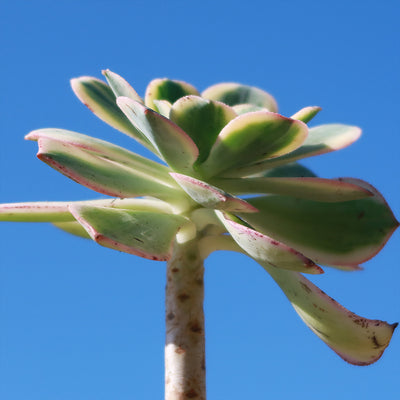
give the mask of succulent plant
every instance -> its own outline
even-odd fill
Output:
[[[64,231],[96,241],[100,245],[153,260],[168,261],[166,311],[167,336],[166,343],[166,399],[205,398],[204,324],[203,307],[203,262],[214,250],[228,250],[244,253],[259,263],[274,279],[308,327],[346,361],[358,365],[368,365],[378,360],[387,346],[397,325],[361,317],[347,310],[301,275],[324,273],[320,265],[347,270],[360,270],[359,265],[373,257],[384,245],[398,225],[388,205],[376,189],[364,181],[347,178],[329,179],[319,178],[297,161],[344,148],[358,139],[362,131],[355,126],[328,124],[309,128],[306,124],[320,111],[320,107],[305,107],[289,118],[277,113],[277,104],[271,95],[257,88],[234,83],[221,83],[208,88],[200,94],[192,85],[178,80],[155,79],[147,86],[144,101],[122,77],[106,69],[104,73],[107,83],[92,77],[81,77],[72,80],[72,87],[78,98],[105,122],[134,139],[156,155],[161,162],[153,161],[116,145],[78,133],[60,129],[40,129],[27,134],[26,139],[39,142],[38,158],[73,180],[111,198],[72,202],[45,202],[6,204],[0,205],[0,220],[9,221],[50,222]]]

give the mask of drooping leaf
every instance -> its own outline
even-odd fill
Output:
[[[322,110],[321,107],[315,106],[309,106],[300,110],[290,117],[293,119],[301,120],[302,122],[307,123],[311,120]]]
[[[397,324],[389,324],[383,321],[367,319],[359,316],[346,309],[322,291],[299,273],[276,268],[265,263],[263,266],[282,289],[296,311],[309,328],[341,357],[349,363],[362,366],[371,364],[379,359],[388,345]]]
[[[170,119],[187,133],[198,147],[199,151],[199,157],[196,163],[201,163],[208,157],[210,150],[214,143],[218,135],[228,122],[235,118],[237,115],[230,107],[222,103],[204,99],[200,97],[191,95],[179,99],[173,104],[170,114]]]
[[[307,136],[308,130],[307,126],[300,121],[290,119],[274,113],[268,112],[255,112],[241,115],[232,120],[223,128],[211,150],[210,154],[207,160],[198,168],[207,175],[212,176],[219,174],[231,176],[235,176],[236,169],[243,167],[258,160],[263,160],[280,156],[291,152],[300,146],[304,141]]]
[[[215,185],[230,193],[237,195],[244,194],[276,194],[324,202],[340,202],[365,198],[374,195],[362,186],[347,182],[340,179],[331,179],[303,177],[286,177],[280,178],[272,177],[268,178],[262,177],[250,177],[248,178],[219,178],[212,180]]]
[[[153,196],[164,200],[175,198],[179,189],[159,178],[128,163],[123,162],[109,154],[97,153],[95,146],[88,148],[82,147],[76,144],[44,136],[40,136],[38,140],[39,147],[38,158],[71,179],[91,189],[104,194],[117,197]],[[141,161],[138,155],[135,161],[137,165],[141,165]]]
[[[111,88],[115,96],[114,103],[115,103],[117,97],[123,96],[128,97],[138,102],[143,103],[142,99],[128,82],[123,78],[117,74],[108,69],[102,71],[103,75],[106,77],[107,81]]]
[[[137,102],[125,97],[119,97],[117,103],[135,127],[145,135],[172,169],[183,172],[192,172],[192,167],[196,160],[199,154],[197,147],[190,137],[178,126],[168,119]]]
[[[320,267],[297,251],[275,240],[240,223],[235,221],[235,218],[219,211],[216,212],[219,218],[238,245],[249,255],[257,261],[269,263],[279,268],[288,269],[294,271],[316,274],[320,274],[324,272]]]
[[[189,95],[200,95],[195,87],[183,81],[166,79],[167,78],[161,79],[155,79],[150,82],[146,90],[145,97],[145,105],[150,108],[155,109],[154,100],[166,100],[172,104],[180,98]]]
[[[277,112],[278,108],[275,99],[268,93],[258,88],[250,86],[234,83],[221,83],[212,86],[203,91],[202,97],[212,100],[219,101],[231,106],[242,104],[250,104],[265,108],[272,112]]]
[[[172,173],[170,174],[188,195],[196,202],[204,207],[229,211],[234,212],[242,212],[246,213],[251,212],[258,212],[255,208],[251,206],[245,201],[237,197],[232,196],[225,192],[205,182],[196,179],[192,177],[176,173]]]
[[[373,187],[361,181],[353,181],[349,183],[356,183],[373,193],[374,195],[364,199],[334,203],[320,202],[278,195],[263,196],[246,200],[260,211],[256,214],[239,214],[242,218],[256,229],[294,248],[317,263],[331,266],[344,265],[357,265],[366,261],[375,255],[384,245],[398,225],[398,223],[384,200]]]
[[[116,97],[112,89],[104,82],[96,78],[85,76],[82,77],[71,79],[71,86],[74,92],[81,102],[87,106],[94,114],[109,125],[133,138],[151,150],[154,150],[149,142],[129,121],[124,114],[116,104]]]
[[[361,133],[360,128],[353,126],[338,124],[328,124],[315,127],[309,129],[309,133],[303,144],[292,152],[286,154],[273,159],[256,162],[251,165],[244,166],[235,171],[236,176],[247,176],[258,173],[289,163],[305,158],[323,154],[342,149],[350,145],[360,137]]]
[[[136,255],[153,260],[165,261],[169,259],[171,255],[171,248],[176,234],[181,227],[189,222],[186,218],[178,215],[157,213],[144,211],[118,209],[114,209],[103,207],[97,207],[82,205],[74,205],[69,208],[71,212],[77,220],[85,229],[94,241],[103,246],[120,251]]]

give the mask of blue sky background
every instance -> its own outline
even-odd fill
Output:
[[[151,78],[168,77],[189,81],[200,89],[221,81],[236,81],[261,87],[277,97],[282,115],[290,115],[306,105],[320,105],[323,109],[313,124],[340,122],[363,127],[363,137],[346,150],[307,160],[306,164],[322,177],[354,176],[369,181],[384,194],[398,218],[400,215],[399,164],[399,130],[400,2],[394,1],[226,1],[148,1],[102,0],[36,1],[0,1],[0,91],[2,144],[0,150],[0,201],[75,200],[101,197],[67,179],[36,159],[36,144],[22,140],[27,131],[43,127],[59,127],[93,135],[141,152],[140,146],[95,118],[72,94],[68,79],[81,75],[101,76],[101,69],[108,68],[124,76],[142,95]],[[0,398],[6,400],[151,400],[163,398],[163,373],[165,265],[103,248],[92,242],[72,237],[47,225],[1,223],[0,228],[0,288]],[[400,332],[396,332],[383,358],[371,367],[355,367],[345,363],[304,326],[273,280],[249,258],[221,252],[213,254],[206,263],[206,325],[208,398],[212,400],[263,399],[307,399],[396,398],[399,391],[400,357]],[[398,254],[400,239],[398,231],[379,255],[367,263],[363,272],[346,273],[327,269],[325,274],[311,280],[349,309],[364,316],[393,322],[400,321],[400,268]]]

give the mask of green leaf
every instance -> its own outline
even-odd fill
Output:
[[[207,160],[200,166],[199,170],[208,176],[214,176],[220,174],[230,176],[236,176],[236,170],[256,161],[277,157],[291,152],[300,146],[304,141],[307,136],[308,130],[307,126],[300,121],[290,119],[274,113],[266,112],[255,112],[241,115],[237,117],[230,122],[223,128],[211,150],[210,154]]]
[[[272,112],[277,112],[278,108],[275,99],[268,93],[258,88],[236,83],[219,83],[208,88],[202,93],[202,97],[212,100],[220,101],[230,106],[233,106],[241,104],[250,104],[265,108]]]
[[[185,82],[177,80],[172,80],[165,78],[161,79],[155,79],[150,82],[146,90],[145,97],[145,105],[150,108],[156,109],[156,104],[155,106],[154,100],[166,100],[172,104],[180,98],[189,95],[200,95],[195,87]]]
[[[265,262],[274,265],[275,267],[313,274],[320,274],[324,271],[313,262],[295,250],[287,246],[240,223],[235,221],[234,217],[229,218],[228,215],[217,210],[216,212],[219,218],[238,245],[249,255],[256,260],[260,262]]]
[[[0,221],[25,222],[58,222],[73,221],[74,219],[71,215],[68,208],[70,202],[25,202],[23,203],[10,203],[0,204]]]
[[[383,321],[366,319],[351,312],[342,306],[322,291],[299,273],[275,268],[264,263],[263,266],[282,289],[296,311],[309,328],[341,357],[346,361],[355,365],[368,365],[378,360],[388,345],[397,324],[389,324]]]
[[[331,266],[342,265],[346,266],[359,264],[373,257],[384,245],[398,225],[391,211],[382,197],[373,187],[361,181],[352,179],[346,182],[360,185],[375,195],[364,199],[334,203],[320,202],[277,195],[264,196],[246,200],[260,211],[256,214],[239,214],[245,221],[261,232],[294,248],[317,263]]]
[[[116,209],[101,207],[95,207],[83,205],[75,205],[70,207],[71,212],[77,220],[85,229],[94,241],[103,246],[116,250],[153,260],[165,261],[169,259],[171,255],[172,244],[178,231],[183,225],[188,224],[188,220],[182,216],[165,214],[143,211]]]
[[[166,118],[169,118],[170,113],[172,106],[173,105],[169,102],[165,100],[154,100],[155,107],[155,111],[157,112]]]
[[[91,238],[87,232],[80,223],[78,223],[75,219],[74,221],[62,222],[57,222],[53,223],[54,226],[64,231],[65,232],[81,238],[87,239],[91,239]]]
[[[192,177],[176,173],[169,173],[188,195],[196,202],[204,207],[229,211],[234,212],[242,212],[246,213],[251,212],[258,212],[255,208],[251,206],[245,201],[239,198],[232,196],[225,192],[205,182],[196,179]]]
[[[267,108],[253,105],[254,104],[237,104],[239,105],[232,106],[232,108],[236,113],[238,115],[247,114],[245,113],[260,111],[269,111]]]
[[[302,165],[298,163],[291,163],[280,166],[265,171],[255,176],[266,177],[318,177],[311,170]]]
[[[114,94],[114,103],[115,105],[116,98],[122,96],[128,97],[136,101],[143,103],[143,100],[126,80],[117,74],[108,69],[102,71],[103,75],[106,77],[107,81],[111,88]]]
[[[196,160],[199,154],[197,147],[190,137],[178,126],[168,119],[162,116],[156,112],[126,97],[121,97],[116,101],[130,121],[145,135],[172,169],[183,172],[193,172],[192,167]]]
[[[303,144],[298,148],[291,152],[273,159],[257,162],[239,169],[235,173],[239,176],[246,176],[265,171],[300,159],[323,154],[342,149],[348,146],[357,140],[361,134],[360,128],[353,126],[338,124],[328,124],[315,127],[309,129],[309,133]]]
[[[237,116],[233,109],[222,103],[204,99],[200,97],[191,95],[179,99],[173,104],[170,114],[170,119],[187,133],[198,147],[200,155],[196,163],[202,163],[208,156],[211,149],[218,135],[227,123]]]
[[[39,147],[38,158],[68,177],[81,184],[98,192],[117,197],[153,196],[163,199],[173,199],[181,192],[173,181],[169,182],[162,166],[119,147],[105,142],[67,131],[54,132],[54,130],[41,130],[32,132],[26,138],[38,140]]]
[[[274,177],[267,178],[263,177],[251,177],[247,178],[225,178],[215,179],[210,182],[226,191],[236,195],[247,194],[276,194],[324,202],[340,202],[365,198],[374,195],[369,191],[361,186],[344,181],[340,178],[336,180],[330,179],[304,177],[297,177],[293,178],[289,177],[278,178]]]
[[[126,134],[153,151],[151,144],[148,141],[129,121],[124,114],[116,104],[116,97],[112,90],[107,84],[100,80],[92,77],[84,76],[82,77],[71,79],[71,85],[74,92],[79,99],[84,104],[99,118],[116,129]]]
[[[293,119],[301,120],[302,122],[307,123],[311,120],[322,110],[320,107],[316,106],[309,106],[300,110],[292,116],[290,117]]]
[[[25,222],[51,222],[57,225],[76,221],[69,211],[69,207],[73,205],[83,205],[98,206],[114,208],[132,209],[138,211],[149,211],[159,213],[172,213],[173,209],[168,203],[155,199],[108,199],[103,199],[82,201],[64,202],[32,202],[18,203],[0,204],[0,221]]]
[[[143,174],[152,176],[155,180],[160,181],[168,186],[177,187],[175,183],[169,176],[170,169],[165,166],[141,156],[126,149],[108,142],[75,132],[62,129],[50,128],[31,131],[24,139],[36,141],[42,138],[46,138],[63,142],[75,146],[101,158],[108,159],[141,171]]]

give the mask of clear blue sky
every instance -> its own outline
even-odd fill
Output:
[[[289,115],[306,105],[320,105],[323,109],[314,124],[341,122],[363,127],[363,137],[347,150],[308,160],[306,164],[322,177],[355,176],[369,181],[385,195],[398,219],[400,215],[399,158],[399,80],[400,4],[397,0],[375,1],[226,1],[137,1],[133,0],[1,1],[0,8],[1,81],[0,90],[2,145],[0,151],[0,201],[75,200],[100,197],[95,193],[74,183],[36,159],[36,144],[22,140],[29,130],[44,127],[59,127],[89,134],[141,151],[140,147],[93,116],[72,94],[68,79],[81,75],[101,76],[100,69],[108,68],[124,76],[142,95],[148,81],[159,76],[186,80],[201,89],[221,81],[236,81],[261,87],[276,96],[282,114]],[[155,400],[163,398],[163,370],[165,265],[116,252],[66,234],[50,226],[2,223],[0,227],[0,347],[0,398],[6,400]],[[400,369],[400,332],[396,331],[391,344],[380,361],[369,368],[347,365],[307,329],[269,276],[249,258],[217,252],[206,261],[206,293],[208,398],[212,400],[275,399],[371,399],[398,396]],[[400,236],[398,231],[379,255],[366,264],[363,272],[346,273],[330,270],[312,280],[349,309],[366,317],[400,322],[399,259]]]

